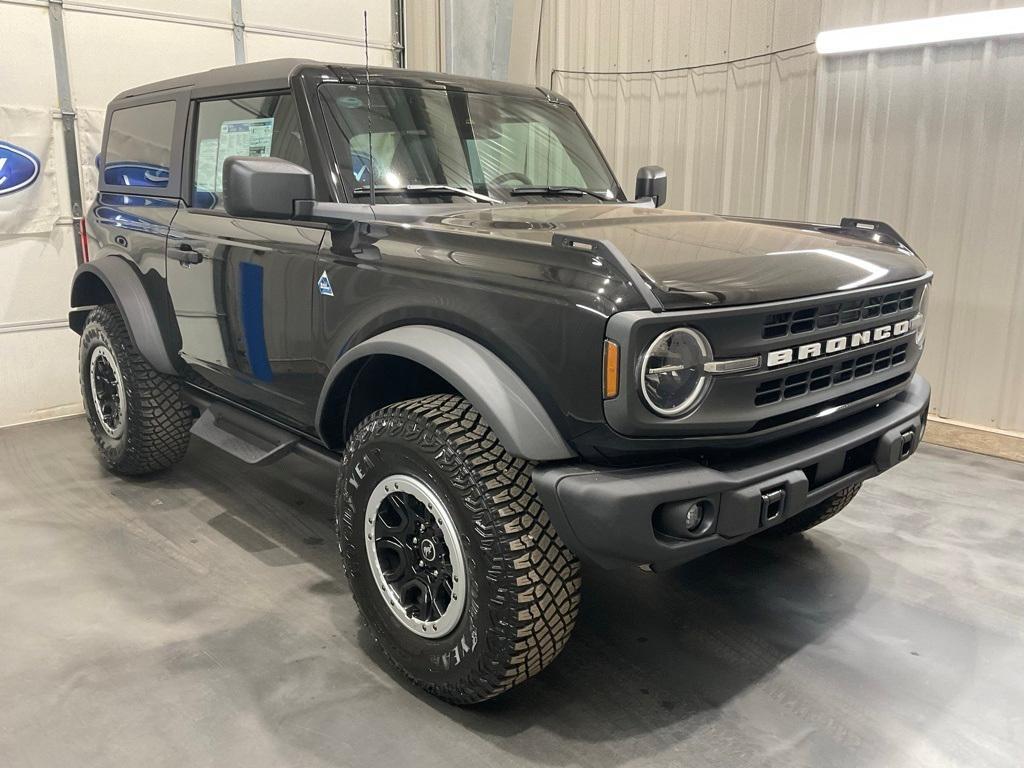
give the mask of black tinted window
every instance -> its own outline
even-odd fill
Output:
[[[275,157],[293,162],[308,169],[310,166],[293,97],[287,93],[263,96],[205,101],[199,104],[193,164],[193,183],[192,206],[196,208],[223,209],[223,164],[230,156]]]
[[[168,185],[173,130],[175,115],[175,102],[171,101],[119,109],[112,114],[104,159],[104,182],[108,184],[162,188]]]

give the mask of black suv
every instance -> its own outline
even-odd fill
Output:
[[[152,473],[181,459],[193,434],[254,465],[296,453],[337,466],[336,529],[352,592],[375,640],[395,666],[433,694],[456,703],[479,702],[509,689],[546,667],[565,645],[578,613],[581,558],[602,567],[637,565],[665,569],[755,534],[801,532],[837,513],[861,484],[914,452],[925,425],[930,389],[915,371],[923,345],[929,271],[891,226],[846,218],[837,226],[662,211],[667,181],[660,167],[641,168],[633,202],[627,199],[572,103],[546,90],[444,75],[285,60],[224,68],[140,87],[118,95],[107,112],[99,191],[87,217],[85,242],[90,258],[74,276],[69,325],[81,335],[80,372],[87,416],[104,464],[121,474]]]

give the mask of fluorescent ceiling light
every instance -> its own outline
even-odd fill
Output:
[[[1024,7],[941,16],[820,32],[816,39],[816,50],[823,55],[862,51],[917,46],[945,42],[1024,34]]]

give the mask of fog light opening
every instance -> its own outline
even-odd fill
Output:
[[[702,537],[711,532],[714,524],[714,508],[710,501],[702,499],[668,503],[660,505],[654,510],[652,521],[656,534],[673,539],[693,539]]]

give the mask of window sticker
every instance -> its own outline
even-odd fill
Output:
[[[230,156],[270,157],[274,121],[273,117],[260,118],[225,121],[221,126],[217,167],[222,168],[225,160]],[[216,180],[216,191],[222,193],[222,174],[218,174]]]
[[[213,192],[217,186],[219,143],[217,138],[202,139],[198,147],[195,180],[195,188]]]

